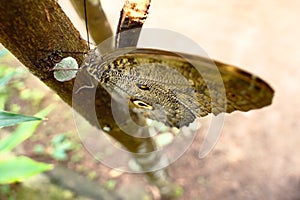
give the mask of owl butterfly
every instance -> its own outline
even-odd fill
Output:
[[[123,49],[118,49],[110,53],[100,56],[96,50],[90,53],[82,67],[114,97],[125,99],[128,103],[130,110],[140,116],[163,122],[168,126],[177,127],[181,127],[187,125],[192,122],[198,117],[202,117],[212,113],[215,115],[224,112],[230,113],[237,110],[242,111],[248,111],[254,109],[258,109],[271,104],[274,91],[268,84],[261,79],[236,67],[202,57],[193,55],[172,53],[167,51],[152,49],[127,49],[125,53],[120,53]],[[112,95],[114,93],[118,95]]]

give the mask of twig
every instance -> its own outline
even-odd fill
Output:
[[[116,46],[117,48],[126,47],[135,47],[137,44],[141,29],[147,17],[148,11],[150,4],[150,0],[126,0],[126,1],[121,12],[118,26],[117,31],[116,42]]]

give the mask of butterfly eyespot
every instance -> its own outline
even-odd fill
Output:
[[[150,90],[150,89],[147,85],[141,84],[136,84],[137,87],[142,90]]]
[[[143,108],[149,109],[153,109],[153,107],[149,104],[143,101],[135,99],[130,100],[132,101],[132,103],[138,107]]]

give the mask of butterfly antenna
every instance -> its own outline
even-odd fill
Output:
[[[90,46],[89,35],[88,24],[87,9],[87,5],[86,0],[84,0],[84,14],[85,22],[87,37],[88,47],[90,51]]]

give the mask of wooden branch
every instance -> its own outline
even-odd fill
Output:
[[[52,89],[67,103],[72,107],[72,95],[74,80],[66,82],[60,82],[55,80],[52,70],[54,65],[64,57],[71,56],[76,59],[79,65],[83,62],[84,55],[70,52],[86,52],[88,49],[86,42],[80,37],[79,33],[72,24],[55,0],[43,0],[39,1],[33,0],[12,0],[8,1],[0,1],[0,42],[26,66],[31,72]],[[133,137],[119,129],[114,120],[111,110],[111,97],[103,88],[99,87],[96,93],[95,99],[87,98],[85,90],[81,91],[79,98],[83,100],[87,104],[74,105],[76,110],[87,120],[93,125],[99,124],[103,127],[104,125],[110,127],[109,135],[113,137],[131,152],[138,152],[141,146],[151,152],[155,150],[151,138],[141,138]],[[161,188],[170,188],[166,177],[161,181],[156,179],[156,184]],[[95,109],[98,114],[98,119],[94,119],[86,105],[95,105]],[[156,173],[146,173],[149,178],[154,177]],[[174,189],[170,189],[167,194],[174,194]]]
[[[117,48],[128,47],[134,47],[137,45],[140,32],[145,21],[147,17],[149,6],[150,8],[150,0],[126,0],[121,12],[117,30],[116,46]]]
[[[54,67],[55,63],[59,62],[63,57],[71,56],[75,58],[80,66],[85,55],[71,52],[86,52],[88,48],[87,44],[80,36],[78,32],[55,0],[43,0],[39,1],[33,0],[12,0],[10,1],[0,1],[0,42],[26,66],[31,72],[52,89],[67,103],[72,107],[72,100],[73,80],[66,82],[60,82],[54,79],[53,72],[49,71]],[[95,105],[96,113],[100,113],[106,117],[98,118],[96,122],[84,105],[75,105],[77,111],[88,120],[91,124],[96,125],[99,120],[100,125],[108,125],[111,130],[108,134],[114,138],[132,152],[137,152],[138,147],[148,139],[135,138],[121,131],[115,122],[111,110],[111,97],[104,89],[99,88],[96,97]],[[85,99],[85,101],[95,101],[92,99]],[[59,53],[62,52],[70,52],[68,53]]]

